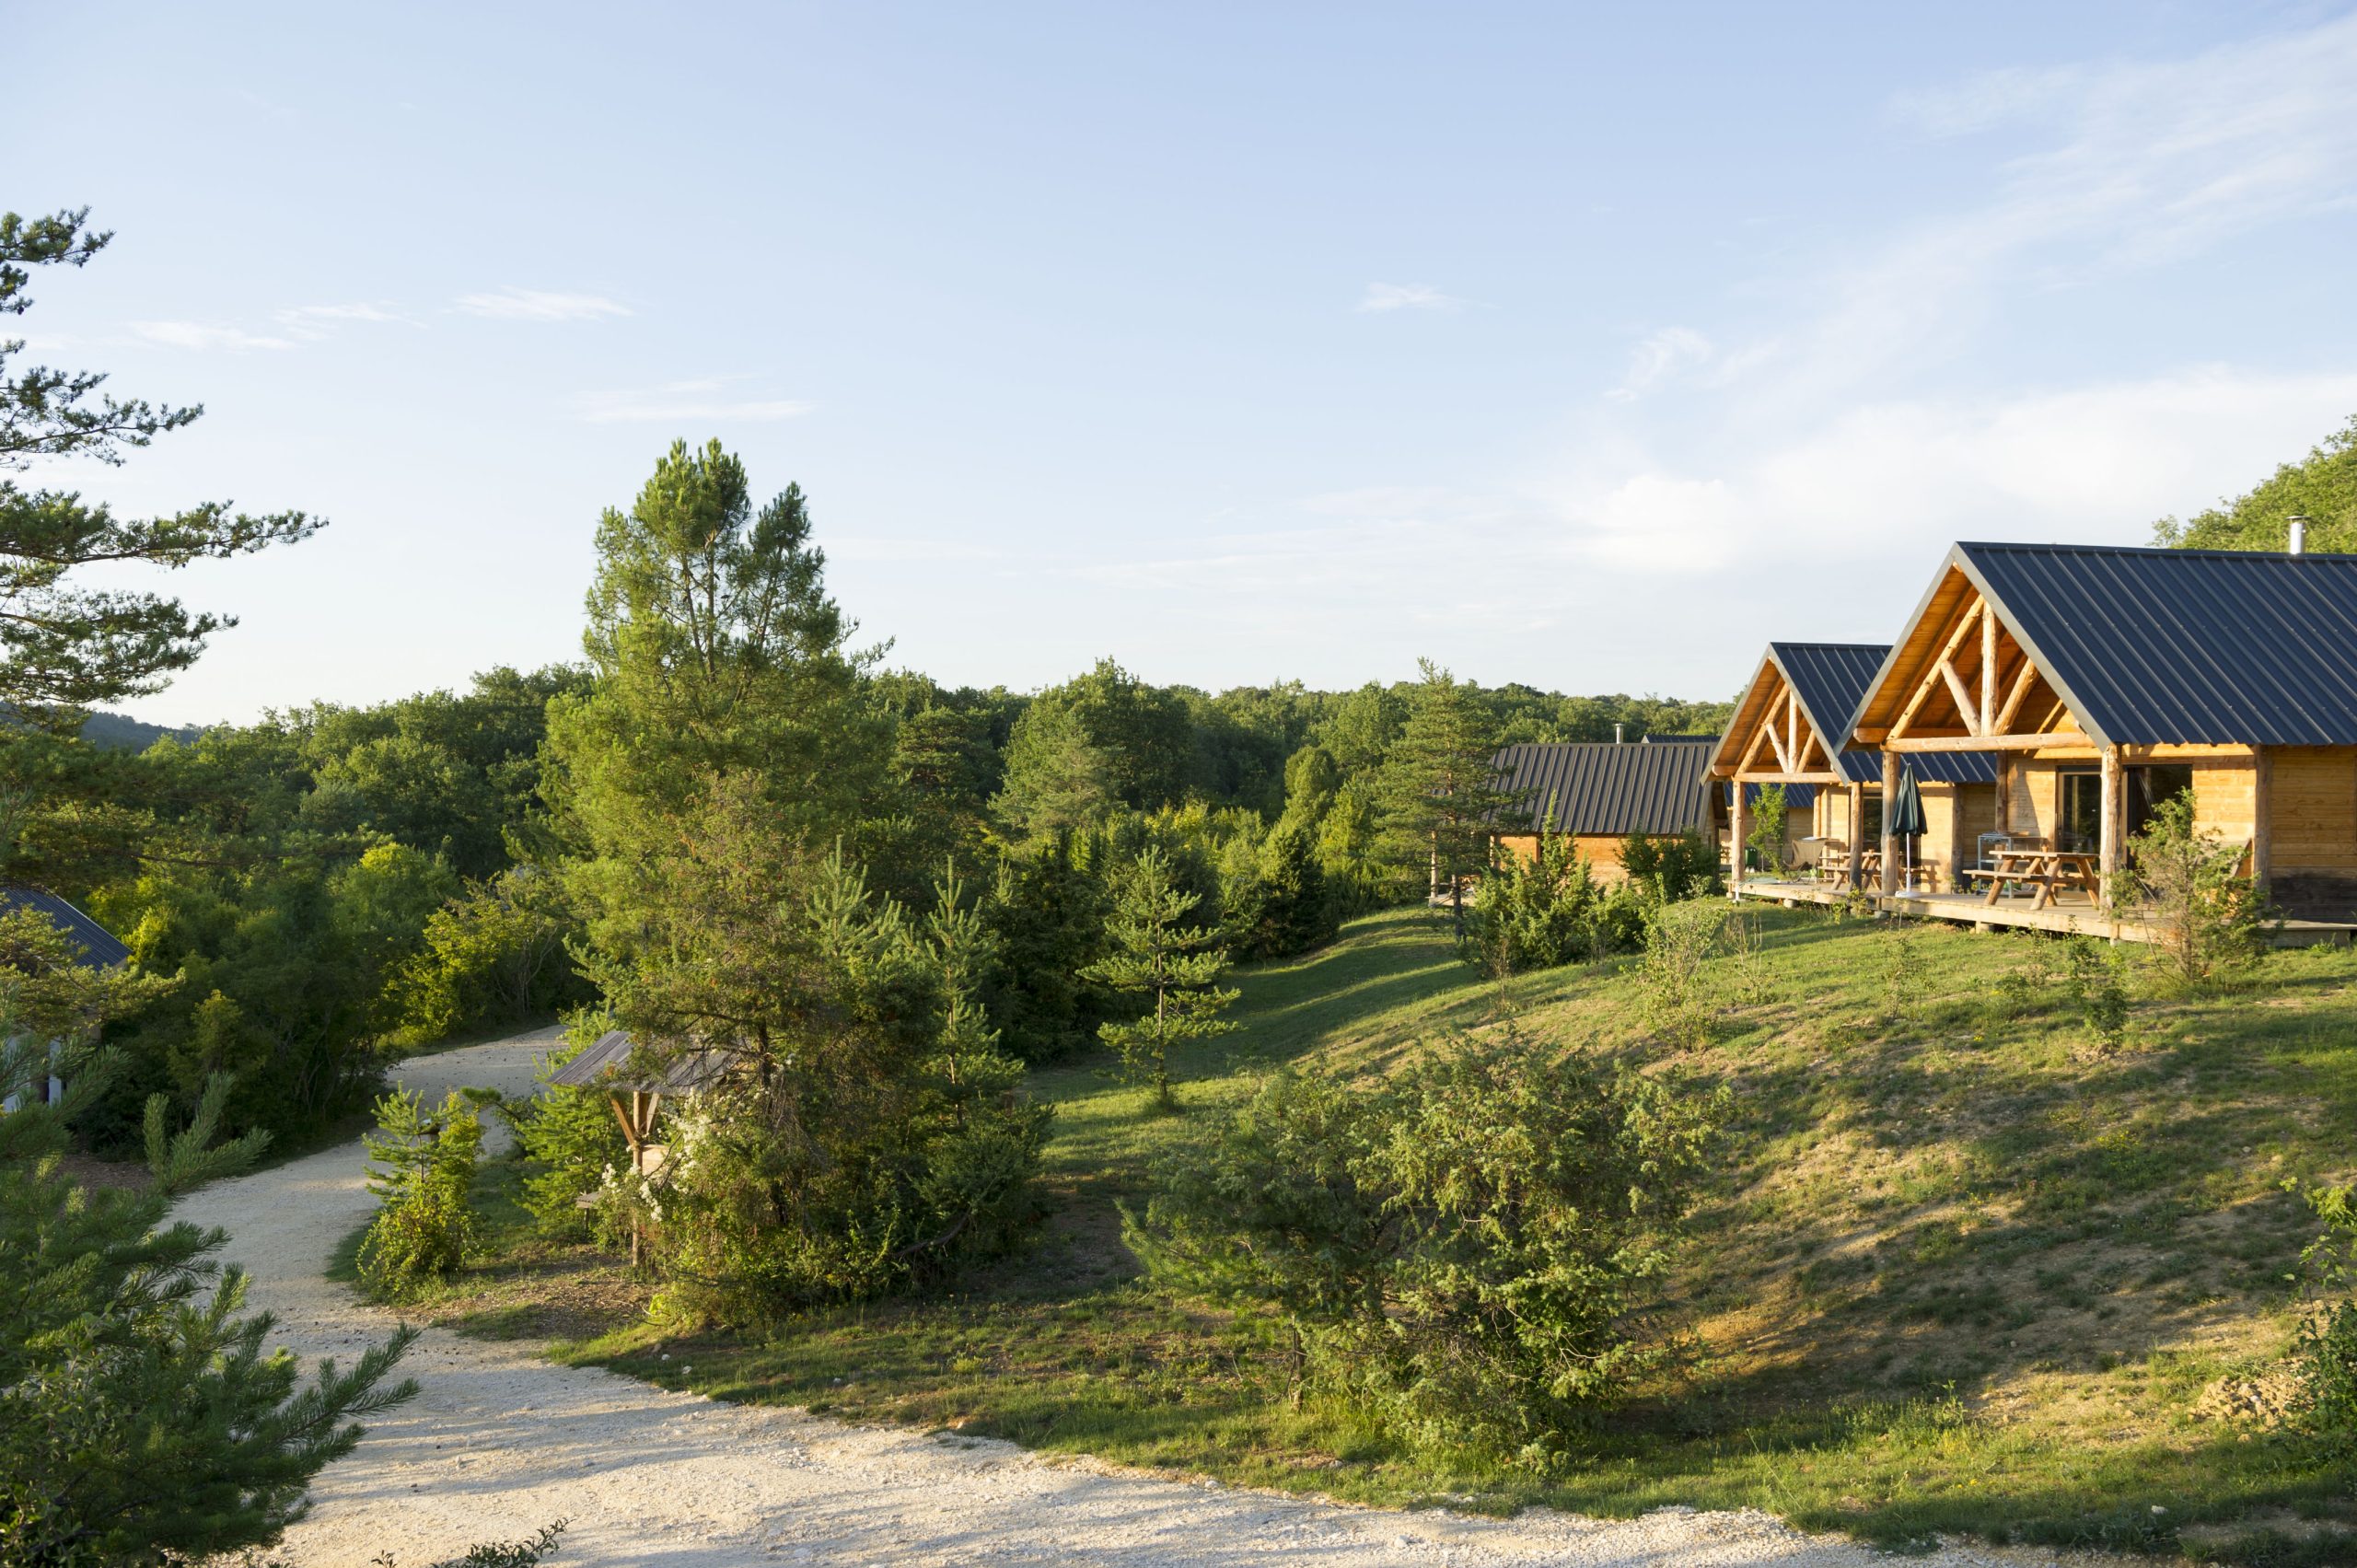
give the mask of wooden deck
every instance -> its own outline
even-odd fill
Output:
[[[2151,943],[2154,934],[2130,910],[2116,920],[2088,900],[2066,898],[2043,910],[2034,908],[2031,894],[2004,897],[1992,905],[1979,892],[1936,894],[1916,892],[1875,896],[1875,908],[1883,912],[1945,920],[1983,930],[1998,928],[2031,929],[2066,935],[2086,935],[2116,941]],[[1794,907],[1801,904],[1840,905],[1848,896],[1840,887],[1809,881],[1766,880],[1748,876],[1741,889],[1743,897]],[[2349,944],[2357,937],[2357,923],[2288,918],[2270,935],[2270,945],[2281,947]]]

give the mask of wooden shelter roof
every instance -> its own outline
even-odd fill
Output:
[[[2353,745],[2357,736],[2357,556],[2135,548],[1965,542],[1954,546],[1857,709],[1852,731],[1872,736],[1887,731],[1940,663],[1942,633],[1980,599],[2095,745]]]
[[[687,1052],[666,1064],[659,1073],[632,1072],[629,1065],[637,1043],[625,1030],[609,1030],[552,1076],[551,1083],[570,1086],[595,1086],[635,1092],[683,1093],[705,1086],[722,1075],[727,1066],[726,1055],[710,1050]]]
[[[22,884],[0,884],[0,913],[29,909],[42,913],[82,950],[75,962],[84,968],[105,969],[127,962],[132,956],[127,947],[95,919],[66,900],[46,890]]]

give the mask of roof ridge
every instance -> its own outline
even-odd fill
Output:
[[[2028,552],[2077,554],[2136,555],[2178,559],[2225,559],[2316,562],[2324,561],[2357,562],[2357,552],[2306,552],[2295,556],[2287,551],[2229,550],[2225,549],[1990,540],[1957,540],[1953,549],[1980,552]]]

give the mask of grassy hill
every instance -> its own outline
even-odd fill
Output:
[[[1088,1063],[1039,1075],[1036,1091],[1058,1106],[1045,1242],[947,1300],[867,1307],[751,1343],[671,1342],[625,1319],[634,1295],[611,1271],[544,1256],[495,1270],[444,1307],[483,1331],[575,1335],[562,1353],[714,1394],[1001,1434],[1033,1446],[1355,1499],[1502,1509],[1537,1503],[1615,1515],[1670,1503],[1756,1507],[1897,1545],[1945,1530],[2275,1562],[2348,1561],[2349,1477],[2318,1471],[2263,1416],[2298,1302],[2299,1253],[2316,1227],[2286,1183],[2349,1177],[2357,1148],[2357,958],[2335,949],[2273,954],[2255,985],[2225,998],[2168,1000],[2138,981],[2124,1042],[2106,1047],[2084,1022],[2053,939],[1837,919],[1805,911],[1767,912],[1756,959],[1718,958],[1720,1013],[1708,1043],[1667,1051],[1645,1029],[1643,984],[1624,963],[1482,982],[1455,958],[1444,918],[1409,911],[1355,923],[1329,949],[1244,976],[1243,1029],[1191,1063],[1174,1118]],[[1280,1062],[1367,1073],[1453,1031],[1494,1028],[1504,1013],[1550,1048],[1630,1051],[1665,1071],[1732,1086],[1737,1108],[1666,1318],[1689,1349],[1680,1374],[1609,1423],[1577,1474],[1551,1482],[1403,1451],[1333,1410],[1293,1407],[1260,1331],[1153,1290],[1120,1246],[1118,1204],[1143,1195],[1156,1151],[1200,1135]]]

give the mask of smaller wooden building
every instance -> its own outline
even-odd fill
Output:
[[[1785,848],[1794,865],[1805,867],[1880,845],[1885,782],[1879,753],[1851,745],[1852,720],[1890,650],[1886,645],[1778,642],[1770,644],[1711,758],[1711,773],[1725,785],[1731,843],[1739,847],[1747,838],[1759,791],[1773,785],[1786,792]],[[1995,764],[1986,753],[1951,751],[1921,756],[1914,763],[1927,828],[1912,849],[1919,884],[1953,887],[1956,871],[1978,856],[1980,835],[1992,831],[1996,811]],[[1740,857],[1730,851],[1730,880],[1741,883]]]
[[[1711,836],[1714,825],[1707,772],[1712,743],[1704,738],[1647,738],[1633,742],[1522,744],[1501,749],[1494,761],[1493,786],[1515,798],[1515,827],[1499,836],[1500,846],[1528,859],[1534,853],[1538,830],[1567,836],[1601,879],[1621,877],[1621,844],[1631,834],[1672,837],[1690,831]]]

